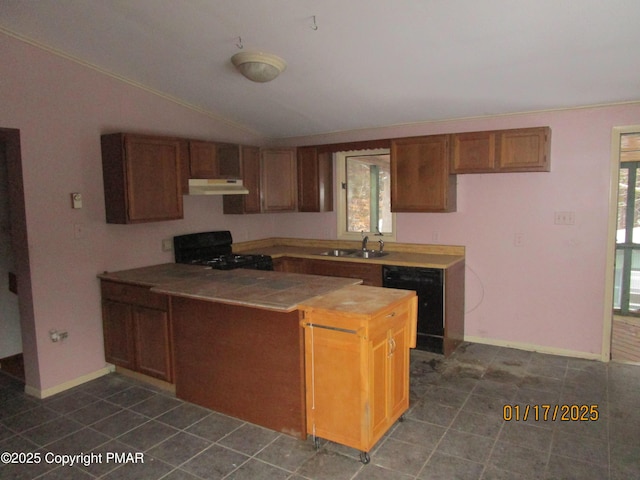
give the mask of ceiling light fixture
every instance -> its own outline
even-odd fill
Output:
[[[286,62],[281,58],[275,55],[259,52],[240,52],[232,56],[231,60],[234,66],[247,78],[252,81],[261,83],[268,82],[274,79],[286,69]]]

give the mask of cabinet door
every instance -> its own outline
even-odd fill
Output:
[[[230,214],[261,213],[260,156],[260,149],[257,147],[245,146],[241,146],[238,159],[235,164],[228,159],[225,161],[220,162],[221,175],[226,176],[233,176],[242,178],[244,186],[250,191],[245,195],[224,195],[223,202],[223,213]]]
[[[392,419],[398,418],[402,413],[408,409],[409,403],[409,359],[410,361],[408,329],[407,313],[405,313],[395,321],[389,332],[390,351],[388,368],[387,372],[388,378],[388,384],[389,418]]]
[[[219,177],[219,170],[217,156],[217,146],[214,142],[190,141],[189,143],[190,161],[190,178],[206,178],[210,179]]]
[[[322,212],[333,211],[333,162],[331,154],[327,152],[319,153],[317,147],[303,147],[297,149],[298,201],[298,210],[304,212]]]
[[[135,348],[133,332],[133,308],[128,304],[106,300],[102,303],[103,319],[103,328],[105,355],[105,360],[110,363],[126,368],[131,369],[135,369],[135,357],[134,352]]]
[[[217,144],[216,149],[216,156],[218,167],[218,173],[221,178],[227,178],[242,179],[242,171],[240,163],[241,153],[241,146],[234,144]]]
[[[484,132],[471,132],[456,134],[452,135],[451,162],[451,167],[452,173],[486,173],[495,171],[496,145],[496,131],[486,131]]]
[[[262,212],[278,212],[295,211],[296,207],[297,186],[296,183],[296,154],[295,149],[270,149],[262,151],[261,165],[262,207]]]
[[[128,223],[144,222],[174,219],[183,218],[182,195],[180,177],[180,146],[177,140],[126,135],[125,140],[125,161]]]
[[[499,142],[498,165],[499,170],[504,172],[533,171],[550,171],[550,128],[546,127],[508,130],[499,133]]]
[[[308,273],[306,267],[305,263],[305,259],[300,258],[288,257],[282,257],[273,259],[273,265],[274,271],[284,272],[289,273]]]
[[[363,341],[358,335],[333,328],[315,327],[306,326],[305,331],[306,394],[307,416],[307,432],[312,433],[321,438],[362,449],[367,443],[366,435],[369,431],[366,393],[366,363],[363,363]]]
[[[455,176],[449,175],[449,135],[437,135],[436,136],[416,137],[393,140],[391,146],[391,211],[396,212],[442,212],[455,211],[455,199],[456,189]]]
[[[172,380],[171,369],[171,352],[168,314],[164,311],[142,307],[134,307],[133,314],[135,341],[135,354],[137,371],[169,382]]]
[[[378,286],[382,286],[382,266],[379,264],[369,264],[358,262],[348,262],[328,260],[319,260],[305,259],[305,267],[303,273],[319,275],[361,279],[363,280],[363,285]]]

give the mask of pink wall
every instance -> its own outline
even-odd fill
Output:
[[[172,253],[161,252],[161,241],[176,234],[213,229],[231,229],[239,240],[273,236],[275,215],[262,215],[246,218],[222,215],[222,197],[185,197],[185,220],[138,225],[106,225],[105,219],[99,134],[117,131],[147,132],[260,145],[265,140],[218,119],[203,115],[180,105],[4,35],[0,35],[0,101],[0,127],[20,129],[34,312],[34,319],[22,319],[35,324],[35,339],[37,357],[26,361],[36,362],[40,377],[28,373],[27,384],[38,390],[45,390],[105,367],[102,337],[99,284],[95,274],[99,272],[173,261]],[[69,337],[65,342],[52,343],[47,336],[51,328],[68,330]],[[83,208],[79,210],[70,209],[70,192],[82,192]],[[74,224],[83,224],[84,236],[78,239],[74,237]]]
[[[223,216],[221,198],[185,197],[185,220],[138,225],[106,225],[105,220],[99,139],[101,132],[132,131],[177,135],[258,145],[266,141],[220,120],[197,112],[4,35],[0,35],[0,102],[0,127],[20,128],[34,312],[35,338],[39,379],[34,375],[26,381],[35,389],[46,390],[104,367],[98,272],[172,261],[172,254],[161,251],[161,240],[181,233],[212,229],[230,229],[238,241],[274,236],[335,238],[335,213]],[[467,246],[466,323],[467,334],[493,341],[522,343],[591,354],[601,352],[611,130],[614,126],[640,123],[640,105],[623,106],[417,125],[345,133],[299,140],[305,144],[471,130],[548,125],[552,128],[552,173],[458,176],[458,212],[450,214],[399,214],[397,239],[401,242],[459,244]],[[575,210],[575,226],[553,226],[553,212],[560,210]],[[53,328],[69,330],[69,337],[64,343],[51,343],[47,332]],[[84,209],[71,210],[69,192],[83,193]],[[515,247],[512,240],[516,232],[524,234],[524,246]],[[83,224],[84,238],[74,239],[74,224]]]
[[[401,126],[306,138],[288,139],[287,144],[306,145],[393,137],[548,125],[552,128],[551,173],[487,174],[457,176],[458,212],[447,214],[397,214],[398,242],[466,245],[466,335],[497,343],[595,355],[601,353],[604,316],[605,272],[608,219],[612,127],[640,124],[640,104],[628,105]],[[286,236],[332,238],[336,231],[334,214],[296,214],[296,221],[283,222],[279,234]],[[573,226],[554,225],[554,211],[574,211],[576,220]],[[517,248],[513,242],[516,233],[523,234],[523,245]]]

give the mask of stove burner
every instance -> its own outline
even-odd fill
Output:
[[[266,270],[273,270],[273,265],[271,257],[265,255],[251,254],[232,254],[232,240],[230,232],[226,231],[218,232],[205,232],[174,237],[174,250],[176,263],[184,263],[209,266],[214,269],[227,270],[239,268]]]

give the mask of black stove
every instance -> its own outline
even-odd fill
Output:
[[[175,262],[187,264],[205,265],[214,269],[227,270],[241,268],[263,270],[273,270],[273,263],[270,256],[257,254],[238,254],[232,253],[232,237],[230,231],[214,231],[212,232],[203,232],[178,236],[173,238]]]

